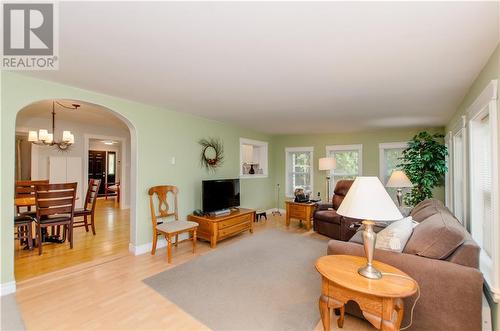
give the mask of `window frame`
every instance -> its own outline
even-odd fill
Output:
[[[311,169],[310,173],[311,191],[314,192],[314,146],[309,146],[307,147],[286,147],[285,150],[285,196],[288,198],[294,198],[292,191],[290,194],[290,185],[293,184],[289,182],[289,177],[291,166],[290,162],[291,162],[289,155],[292,152],[308,152],[311,154],[310,159],[311,160],[310,165]]]
[[[363,176],[363,144],[349,144],[347,145],[328,145],[325,147],[326,157],[330,157],[331,152],[336,153],[334,152],[349,151],[358,151],[358,172],[356,176]],[[333,197],[334,191],[336,183],[335,178],[335,169],[331,170],[329,174],[331,178],[330,185],[330,197],[328,197],[328,201]]]
[[[469,218],[469,229],[474,239],[474,233],[473,229],[475,220],[474,213],[475,205],[478,198],[475,194],[475,167],[473,155],[474,153],[475,122],[489,115],[490,142],[491,158],[491,197],[492,219],[492,247],[491,260],[486,256],[484,250],[478,242],[481,248],[480,257],[480,270],[482,271],[485,282],[491,293],[493,300],[498,303],[500,302],[500,248],[499,199],[499,174],[498,135],[497,102],[498,80],[492,80],[472,104],[466,111],[467,121],[467,138],[466,143],[468,147],[466,156],[468,167],[467,171],[469,182],[467,189],[466,195],[470,204],[467,210]]]
[[[399,149],[403,148],[404,149],[408,147],[408,142],[391,142],[387,143],[380,143],[379,146],[379,178],[383,185],[385,186],[386,184],[385,179],[385,175],[387,168],[387,166],[385,160],[385,152],[386,150],[395,149]]]

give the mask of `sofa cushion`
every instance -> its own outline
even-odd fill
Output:
[[[433,203],[424,209],[433,208],[432,215],[421,221],[419,225],[414,230],[404,250],[405,253],[417,255],[435,259],[445,259],[451,254],[463,243],[466,238],[466,233],[463,227],[445,206],[438,207],[436,203]],[[418,215],[424,214],[425,210],[421,210]]]
[[[410,216],[394,222],[393,222],[388,226],[377,234],[376,245],[375,247],[378,249],[382,249],[397,252],[402,252],[407,243],[407,242],[411,235],[415,226],[419,224],[419,223],[413,221],[411,216]]]
[[[340,224],[342,216],[338,214],[335,210],[331,209],[332,210],[319,210],[315,212],[314,216],[314,220],[319,220],[325,222],[331,223]]]
[[[431,198],[433,199],[427,199],[421,202],[414,207],[410,214],[415,222],[419,222],[419,223],[431,216],[438,213],[438,209],[444,207],[441,201]]]

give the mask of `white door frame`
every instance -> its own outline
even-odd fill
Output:
[[[84,134],[84,164],[83,168],[84,188],[84,192],[88,191],[87,190],[89,180],[88,175],[88,155],[90,147],[90,139],[106,140],[110,140],[119,141],[121,144],[121,155],[120,178],[120,209],[128,209],[130,205],[125,205],[123,197],[130,193],[127,184],[123,179],[128,177],[126,177],[126,169],[130,167],[126,167],[127,153],[127,149],[126,147],[127,139],[123,137],[109,136],[105,135],[93,134]]]

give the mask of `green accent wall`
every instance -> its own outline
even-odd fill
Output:
[[[285,148],[290,147],[313,147],[313,165],[314,171],[313,178],[314,186],[313,184],[314,196],[319,191],[323,200],[326,195],[326,172],[318,170],[318,159],[326,156],[326,146],[331,145],[344,145],[363,144],[362,155],[362,176],[379,176],[379,143],[404,142],[409,140],[417,133],[424,130],[434,133],[437,132],[443,133],[443,128],[414,128],[412,129],[388,129],[351,133],[300,135],[285,135],[275,136],[273,140],[273,149],[275,152],[273,156],[274,171],[276,182],[280,184],[280,201],[282,206],[284,205],[285,193],[286,161]],[[434,196],[444,201],[444,187],[439,187],[434,190]]]
[[[490,82],[492,80],[499,80],[500,84],[500,44],[499,44],[483,68],[458,107],[455,113],[446,128],[446,132],[450,132],[460,118],[486,87]],[[492,295],[487,287],[485,287],[486,297],[491,307],[493,330],[500,330],[500,310],[499,303],[495,303]],[[500,112],[500,97],[497,101],[497,113]],[[496,116],[498,121],[497,125],[500,129],[500,116]],[[500,154],[500,142],[498,144],[499,152]],[[497,94],[500,95],[500,88]]]
[[[239,138],[242,137],[271,142],[271,136],[236,126],[183,113],[175,112],[139,103],[13,73],[2,72],[1,84],[0,139],[1,168],[0,175],[1,192],[0,196],[1,250],[1,283],[5,284],[14,280],[13,257],[13,228],[14,208],[12,200],[14,196],[14,166],[15,126],[17,112],[27,105],[40,100],[59,98],[74,99],[92,103],[107,107],[126,119],[136,130],[131,135],[132,149],[137,149],[137,160],[131,160],[136,165],[137,177],[137,184],[135,192],[137,199],[136,209],[131,211],[131,217],[136,219],[136,225],[132,233],[133,245],[141,245],[151,242],[151,225],[147,191],[150,186],[165,184],[173,184],[179,187],[179,206],[181,217],[187,216],[193,209],[201,207],[201,180],[206,179],[239,177]],[[273,207],[273,170],[271,167],[268,178],[241,179],[242,206],[257,209],[267,209]],[[197,140],[211,136],[220,137],[223,141],[225,152],[225,160],[223,166],[214,174],[207,173],[200,165],[199,157],[201,150]],[[170,162],[172,156],[176,156],[176,164],[172,166]],[[269,155],[274,154],[273,145],[269,144]]]

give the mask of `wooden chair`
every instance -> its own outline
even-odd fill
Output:
[[[36,236],[39,249],[39,255],[42,255],[42,228],[46,228],[54,226],[64,226],[63,233],[64,241],[67,235],[70,244],[70,248],[73,249],[73,222],[77,183],[66,183],[62,184],[41,184],[35,185],[36,209],[36,219],[37,231]]]
[[[171,263],[172,257],[172,237],[175,236],[175,245],[177,248],[179,234],[184,233],[189,233],[190,237],[186,240],[192,240],[193,253],[194,255],[196,249],[197,231],[198,223],[189,221],[179,220],[178,213],[178,201],[177,197],[178,193],[178,188],[175,186],[156,186],[150,188],[148,192],[150,199],[150,204],[153,232],[153,241],[151,254],[154,255],[156,251],[157,242],[159,235],[164,235],[167,241],[167,253],[168,263]],[[167,198],[169,192],[174,196],[174,212],[169,211],[169,206]],[[158,200],[158,216],[156,213],[153,195],[156,195]],[[165,219],[171,216],[175,216],[175,220],[162,222],[161,219]]]
[[[50,180],[36,180],[32,181],[30,180],[27,180],[23,181],[16,181],[15,186],[15,198],[29,198],[34,197],[35,193],[35,185],[40,184],[48,184]],[[17,211],[18,215],[21,211],[20,210],[21,207],[17,206]],[[27,206],[27,212],[31,212],[31,206]],[[34,217],[34,213],[32,213],[33,215]]]
[[[120,182],[115,182],[117,183],[106,183],[105,188],[105,200],[107,200],[109,194],[111,194],[108,192],[115,193],[116,193],[117,198],[117,202],[120,203]]]
[[[33,249],[32,223],[34,220],[31,216],[27,215],[19,215],[14,217],[14,226],[17,228],[16,237],[20,242],[20,246],[26,243],[30,251]]]
[[[74,217],[83,217],[83,219],[78,221],[74,220],[73,224],[73,228],[82,227],[84,226],[87,233],[89,231],[88,216],[90,216],[90,225],[94,236],[96,234],[94,216],[97,197],[101,181],[100,179],[90,179],[87,192],[86,197],[83,208],[75,209],[74,213]]]

